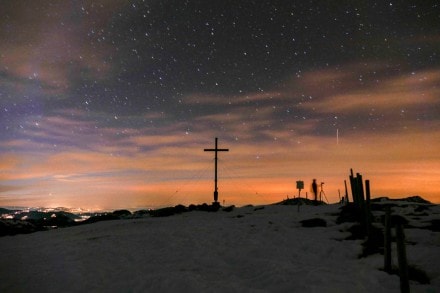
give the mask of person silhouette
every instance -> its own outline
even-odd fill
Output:
[[[312,191],[314,195],[314,200],[316,203],[317,199],[317,193],[318,187],[316,181],[316,179],[313,179],[312,185],[311,188],[312,186]]]

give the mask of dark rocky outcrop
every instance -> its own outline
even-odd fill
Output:
[[[434,219],[432,220],[431,221],[431,225],[429,226],[428,227],[429,230],[436,232],[440,232],[440,219]]]
[[[235,206],[234,205],[230,205],[232,206],[224,207],[222,210],[226,212],[230,212],[234,210]]]
[[[176,214],[180,214],[184,212],[187,212],[189,209],[182,205],[176,205],[178,206],[171,207],[167,207],[159,209],[153,210],[152,210],[149,212],[152,217],[164,217],[171,216]]]
[[[122,209],[123,210],[117,210],[113,211],[112,215],[119,217],[127,217],[132,215],[132,213],[130,211]]]
[[[411,203],[428,204],[432,204],[432,203],[426,200],[421,197],[416,195],[417,196],[412,196],[404,198],[395,198],[383,197],[379,197],[372,199],[371,198],[371,202],[390,202],[402,201]]]
[[[309,219],[300,221],[303,227],[326,227],[327,225],[326,221],[324,219],[318,218],[311,218],[313,219]]]
[[[326,205],[326,202],[316,201],[304,198],[290,198],[274,204],[275,205]]]
[[[347,222],[360,222],[364,219],[362,219],[362,214],[358,212],[358,208],[352,203],[350,203],[343,206],[339,209],[339,214],[336,220],[336,223],[339,224]]]

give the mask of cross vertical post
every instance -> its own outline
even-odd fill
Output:
[[[216,136],[215,141],[215,148],[213,149],[204,149],[204,151],[211,151],[215,152],[215,157],[214,176],[214,203],[212,204],[218,205],[218,184],[217,186],[218,181],[217,174],[218,174],[217,170],[218,160],[218,152],[221,151],[229,151],[229,149],[219,149],[218,146],[218,139]]]

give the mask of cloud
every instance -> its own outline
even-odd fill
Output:
[[[13,87],[15,94],[11,101],[16,101],[24,95],[39,92],[42,99],[60,98],[64,93],[68,92],[78,79],[102,79],[108,76],[112,70],[108,57],[115,50],[105,40],[105,28],[113,14],[124,7],[123,1],[85,1],[80,4],[47,2],[39,1],[39,5],[25,5],[16,3],[3,6],[2,40],[9,40],[0,44],[1,57],[0,62],[3,74],[1,84],[9,87]]]
[[[438,106],[440,102],[437,97],[440,91],[435,85],[440,82],[440,71],[428,70],[406,76],[393,77],[380,82],[375,88],[368,87],[367,89],[359,88],[351,90],[353,91],[327,95],[321,92],[319,99],[314,99],[302,105],[302,107],[324,113],[348,113],[351,111],[357,113],[360,111],[368,112],[372,109],[380,111],[383,110],[403,109],[416,106],[422,106],[427,109],[433,106]],[[318,79],[317,83],[322,84]],[[340,81],[345,84],[344,80]],[[325,82],[323,87],[326,88]]]
[[[207,108],[187,123],[193,124],[193,129],[205,132],[208,128],[220,130],[228,136],[258,139],[271,139],[282,136],[266,136],[274,130],[303,135],[334,135],[337,129],[347,132],[366,135],[370,133],[395,131],[402,132],[409,128],[418,128],[432,120],[436,120],[436,110],[439,106],[440,100],[438,100],[439,90],[436,86],[440,81],[440,71],[433,69],[423,70],[401,74],[401,69],[381,63],[371,62],[367,63],[353,63],[331,69],[308,71],[301,77],[288,80],[281,86],[270,92],[259,92],[233,96],[191,95],[183,99],[190,108],[201,104]]]
[[[23,189],[25,187],[19,186],[2,185],[0,185],[0,193],[4,193],[17,190]]]
[[[21,161],[19,156],[13,153],[9,153],[5,152],[0,156],[0,180],[7,180],[11,177],[7,174],[9,174],[14,170],[19,167],[20,161]],[[12,146],[16,143],[14,142],[9,142],[3,143],[5,142],[1,143],[0,144],[3,145]]]
[[[266,103],[268,101],[278,101],[284,97],[278,92],[268,92],[260,91],[262,92],[249,93],[237,95],[222,95],[200,94],[190,94],[183,98],[184,103],[191,105],[205,105],[218,106],[220,105],[225,106],[229,105],[236,106],[243,106],[260,102]]]

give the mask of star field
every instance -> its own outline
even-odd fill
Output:
[[[440,201],[438,181],[440,162],[436,153],[440,145],[439,110],[440,59],[438,55],[440,40],[440,6],[436,1],[288,1],[134,1],[111,0],[70,2],[46,1],[21,2],[6,1],[0,10],[0,205],[58,205],[96,208],[139,207],[211,201],[212,160],[201,149],[211,146],[214,136],[232,151],[224,157],[224,177],[220,184],[220,198],[235,204],[272,202],[296,192],[294,182],[301,179],[308,183],[313,178],[327,182],[329,197],[336,201],[349,168],[354,167],[371,179],[377,195],[421,195],[436,202]]]

